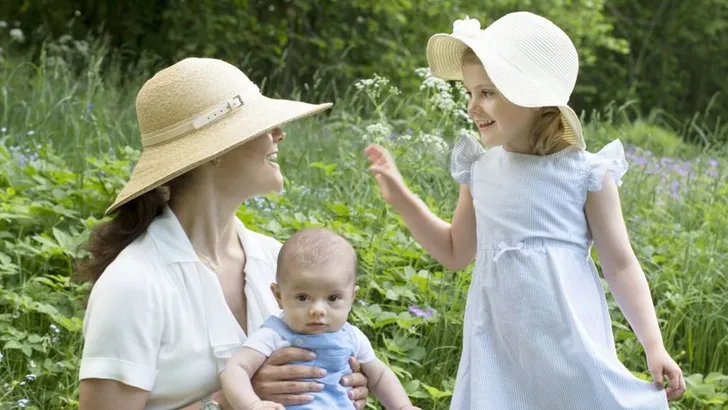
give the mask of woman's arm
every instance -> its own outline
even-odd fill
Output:
[[[145,390],[130,386],[115,380],[103,379],[85,379],[80,382],[79,389],[79,410],[116,410],[122,408],[126,410],[144,410],[148,399],[149,392]],[[229,409],[230,407],[222,391],[218,391],[212,395],[212,399],[219,403],[223,410]],[[201,405],[199,401],[179,409],[180,410],[200,410]]]

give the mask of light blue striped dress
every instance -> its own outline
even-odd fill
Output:
[[[619,185],[628,167],[621,142],[617,139],[595,154],[573,146],[551,155],[539,156],[509,152],[500,147],[486,150],[473,138],[461,137],[456,143],[452,156],[451,172],[455,180],[470,187],[477,220],[477,255],[465,311],[463,349],[451,406],[451,410],[647,410],[668,409],[665,391],[633,376],[617,358],[606,300],[595,265],[589,254],[592,243],[584,211],[588,191],[600,190],[604,174],[609,172]]]

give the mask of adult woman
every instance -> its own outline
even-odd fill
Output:
[[[80,409],[227,410],[227,403],[219,387],[218,374],[233,351],[245,340],[246,331],[258,328],[268,315],[280,312],[269,287],[274,280],[279,241],[246,229],[234,212],[247,198],[281,190],[283,180],[275,160],[278,145],[285,136],[279,127],[288,122],[326,110],[331,104],[316,105],[266,98],[238,68],[216,59],[188,58],[159,72],[143,86],[137,97],[136,106],[144,150],[128,182],[106,213],[117,213],[112,221],[95,229],[87,247],[93,256],[80,265],[80,272],[94,281],[84,323],[85,341],[80,371]],[[286,404],[306,402],[311,398],[301,394],[321,387],[292,380],[314,377],[318,369],[311,366],[280,366],[293,360],[309,360],[310,352],[288,348],[271,357],[254,379],[255,392],[264,399]],[[352,398],[361,409],[367,397],[366,380],[352,358],[353,375],[343,382],[353,386]]]

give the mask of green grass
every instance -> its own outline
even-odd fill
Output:
[[[133,100],[143,76],[113,70],[101,77],[98,62],[110,55],[94,49],[86,56],[84,70],[73,74],[51,53],[40,63],[33,64],[18,56],[0,60],[0,290],[0,408],[75,409],[83,308],[88,287],[68,281],[77,249],[124,181],[138,152]],[[331,113],[287,127],[288,138],[280,149],[280,163],[287,179],[284,194],[251,200],[238,211],[247,226],[283,240],[303,226],[326,225],[343,233],[355,246],[361,258],[361,303],[356,304],[351,318],[370,336],[380,356],[396,371],[419,406],[431,410],[447,409],[459,358],[463,311],[470,272],[446,272],[413,241],[397,216],[382,203],[361,152],[368,141],[382,141],[393,149],[406,180],[437,214],[450,219],[456,202],[457,187],[448,174],[447,146],[466,124],[449,106],[462,107],[462,97],[457,89],[441,92],[436,81],[426,77],[420,95],[400,95],[381,79],[353,87]],[[728,157],[716,151],[689,145],[657,118],[631,119],[627,108],[613,106],[584,120],[587,139],[592,152],[617,137],[627,144],[631,166],[622,189],[623,208],[634,248],[648,276],[667,348],[680,363],[688,378],[688,392],[674,409],[721,409],[728,403],[728,295],[726,267],[728,220]],[[610,303],[620,358],[641,377],[646,377],[643,351],[610,297]],[[412,314],[410,307],[431,308],[434,315],[424,318]]]

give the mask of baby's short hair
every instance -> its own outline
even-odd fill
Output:
[[[342,274],[350,274],[355,281],[357,266],[357,258],[355,250],[345,238],[331,230],[324,228],[305,228],[293,234],[283,245],[279,253],[277,263],[276,281],[279,283],[285,279],[286,275],[297,270],[307,269],[313,267],[330,266],[334,265],[342,269]]]

